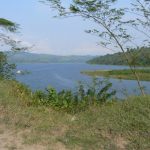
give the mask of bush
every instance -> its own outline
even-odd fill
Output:
[[[110,83],[107,81],[106,80],[102,81],[95,78],[92,83],[93,84],[87,85],[83,84],[80,82],[76,92],[74,94],[72,91],[68,90],[62,90],[61,92],[57,92],[53,87],[49,87],[44,91],[37,91],[34,93],[33,94],[33,99],[32,103],[35,105],[39,105],[52,106],[57,109],[63,109],[63,110],[75,112],[80,110],[84,110],[88,107],[92,105],[98,105],[106,102],[116,94],[116,91],[111,89],[112,87],[112,83]]]
[[[33,103],[32,99],[33,95],[32,91],[28,88],[29,87],[15,80],[8,80],[10,81],[6,80],[4,80],[2,81],[9,82],[9,84],[11,88],[11,91],[10,89],[9,94],[17,98],[19,98],[20,102],[25,106],[28,106],[32,104]]]
[[[7,56],[2,52],[0,52],[0,78],[6,79],[10,79],[14,78],[14,69],[16,68],[15,64],[9,64],[7,61]]]
[[[106,80],[101,81],[101,80],[95,78],[90,85],[88,85],[84,84],[80,81],[77,89],[74,93],[70,90],[62,90],[61,92],[57,92],[54,88],[50,86],[43,91],[39,90],[33,92],[25,85],[18,82],[14,80],[13,82],[11,79],[10,86],[12,87],[10,91],[10,94],[18,98],[19,98],[24,106],[31,106],[29,105],[38,106],[45,106],[49,107],[50,106],[56,109],[60,109],[64,110],[68,112],[72,112],[73,113],[85,110],[90,106],[95,105],[100,105],[103,103],[105,103],[114,96],[115,96],[116,92],[116,91],[112,89],[112,83],[111,83]],[[10,81],[5,80],[8,82]]]

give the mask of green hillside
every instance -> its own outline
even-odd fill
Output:
[[[94,58],[92,57],[94,56],[79,56],[81,55],[77,56],[76,55],[66,56],[53,55],[47,54],[39,54],[24,52],[19,52],[15,53],[11,52],[6,52],[8,56],[8,61],[12,63],[84,63],[90,59]]]
[[[150,66],[150,48],[144,47],[136,49],[132,49],[126,52],[126,53],[129,57],[130,58],[130,62],[133,63],[138,66]],[[124,57],[124,54],[120,52],[113,54],[108,54],[104,56],[100,56],[92,59],[88,61],[87,62],[91,64],[98,64],[115,65],[127,65],[127,63]]]
[[[63,150],[99,150],[97,149],[106,150],[148,150],[150,146],[150,133],[149,135],[150,127],[150,96],[140,97],[131,97],[127,100],[121,101],[110,101],[99,106],[92,105],[84,111],[74,114],[67,113],[60,110],[56,110],[49,106],[45,106],[41,105],[35,106],[31,104],[32,100],[30,96],[32,94],[25,91],[29,91],[20,85],[10,81],[4,81],[0,80],[0,138],[2,141],[0,145],[0,149],[6,149],[10,150],[19,149],[36,149],[45,150],[43,149],[52,150],[60,149]]]

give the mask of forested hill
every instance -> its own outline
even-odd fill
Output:
[[[131,63],[139,66],[150,66],[150,46],[149,48],[145,47],[141,47],[143,48],[133,49],[132,49],[126,52],[126,53],[129,57]],[[98,64],[115,65],[127,65],[127,63],[124,57],[124,54],[121,52],[117,52],[119,53],[112,54],[108,54],[104,56],[100,56],[92,59],[88,61],[87,62],[87,63],[94,64]]]
[[[93,56],[88,56],[90,55],[84,56],[78,56],[74,55],[70,56],[62,56],[46,54],[39,54],[24,52],[16,52],[18,53],[10,52],[6,52],[6,53],[8,57],[8,61],[12,63],[84,63],[89,60],[95,57]]]

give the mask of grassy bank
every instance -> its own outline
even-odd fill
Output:
[[[31,101],[30,96],[24,93],[20,93],[10,81],[0,81],[0,136],[5,135],[5,140],[3,141],[7,144],[0,144],[0,149],[4,148],[9,149],[20,149],[24,147],[27,149],[34,149],[63,150],[99,150],[119,150],[123,149],[132,150],[134,149],[139,150],[148,150],[150,146],[150,96],[142,97],[131,97],[124,101],[119,101],[108,102],[100,106],[92,106],[83,112],[77,113],[73,115],[65,112],[52,109],[50,106],[33,106],[27,103]],[[19,140],[14,142],[6,141],[14,134],[14,139]],[[6,134],[10,132],[11,134]]]
[[[125,70],[104,70],[88,71],[82,71],[81,73],[91,76],[101,76],[113,78],[122,79],[135,80],[135,76],[133,75],[132,71],[128,69],[123,69]],[[136,71],[138,74],[140,78],[140,80],[145,81],[150,81],[150,69],[137,69]]]

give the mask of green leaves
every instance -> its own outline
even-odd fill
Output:
[[[112,84],[104,80],[104,81],[99,80],[95,78],[94,78],[91,84],[89,85],[82,84],[80,81],[79,86],[76,92],[74,94],[72,91],[68,90],[62,90],[61,92],[57,92],[53,87],[49,87],[45,90],[47,91],[36,91],[33,95],[33,104],[36,105],[42,105],[51,106],[57,109],[62,109],[69,112],[75,112],[87,109],[90,105],[99,105],[106,102],[113,97],[116,93],[116,91],[111,89],[112,88]]]
[[[32,105],[38,107],[36,106],[40,106],[53,107],[53,108],[59,110],[57,109],[63,110],[70,113],[75,113],[86,110],[87,109],[92,105],[96,105],[98,106],[102,104],[103,103],[105,103],[115,95],[115,91],[113,90],[112,89],[112,84],[108,82],[99,80],[99,79],[94,78],[91,84],[89,85],[87,85],[80,83],[78,88],[76,92],[74,93],[73,91],[69,90],[62,90],[61,92],[57,92],[56,89],[50,86],[43,91],[39,90],[32,92],[26,86],[22,84],[16,84],[16,80],[14,83],[14,89],[17,89],[17,95],[13,90],[12,93],[14,94],[22,100],[23,100],[24,104],[29,106]],[[29,95],[29,97],[30,101],[26,101],[25,95]]]
[[[0,78],[9,79],[10,79],[14,78],[14,69],[16,68],[15,64],[9,64],[7,61],[7,56],[2,52],[0,52]]]
[[[71,12],[76,13],[80,11],[79,8],[78,8],[73,5],[70,6],[70,11],[73,11]]]
[[[18,26],[17,24],[13,22],[3,18],[0,18],[0,26],[1,26],[10,31],[13,32],[17,30]]]

